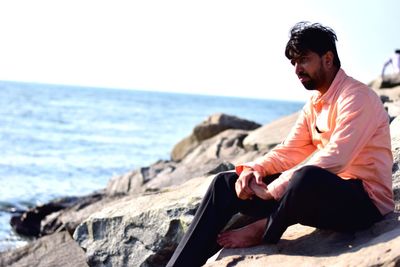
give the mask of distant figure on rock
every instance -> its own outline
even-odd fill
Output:
[[[383,67],[381,77],[383,82],[384,80],[386,71],[388,66],[391,65],[392,67],[392,73],[396,74],[400,74],[400,49],[396,49],[394,53],[385,63]]]
[[[235,171],[222,172],[215,177],[202,201],[190,226],[175,251],[167,266],[201,266],[221,248],[234,248],[247,247],[265,243],[277,243],[287,228],[292,225],[298,223],[322,229],[350,232],[366,229],[395,209],[392,188],[392,166],[393,162],[388,115],[383,106],[380,99],[370,88],[347,75],[342,68],[336,48],[336,35],[333,30],[318,23],[299,22],[290,30],[290,38],[286,46],[285,54],[293,66],[295,73],[304,87],[314,92],[303,108],[295,125],[284,142],[253,162],[249,162],[237,165]],[[238,212],[255,217],[254,222],[238,229],[221,232],[229,220]]]

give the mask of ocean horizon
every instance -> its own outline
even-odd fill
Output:
[[[257,122],[261,124],[266,124],[280,117],[294,113],[303,106],[304,102],[190,94],[91,87],[0,81],[0,145],[1,149],[0,164],[0,179],[2,186],[0,190],[0,251],[23,245],[27,241],[12,232],[9,221],[13,213],[44,203],[59,197],[84,195],[103,188],[111,178],[153,163],[159,160],[167,160],[174,145],[189,134],[195,126],[214,113],[224,113]]]

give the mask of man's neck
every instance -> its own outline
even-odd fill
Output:
[[[321,96],[325,94],[329,89],[332,83],[335,78],[337,73],[339,70],[339,68],[335,67],[336,68],[332,68],[332,70],[327,72],[326,81],[320,88],[317,88],[317,89],[321,95]]]

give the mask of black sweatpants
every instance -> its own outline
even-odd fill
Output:
[[[345,180],[330,172],[315,166],[305,166],[297,171],[293,176],[285,193],[279,201],[273,200],[265,200],[255,197],[250,200],[242,200],[237,197],[235,190],[235,183],[238,177],[235,172],[224,172],[217,175],[212,182],[198,209],[192,222],[183,238],[180,242],[167,266],[201,266],[221,248],[216,242],[217,236],[231,218],[238,212],[252,216],[258,219],[268,218],[263,240],[268,243],[274,243],[278,242],[285,230],[291,225],[298,223],[322,229],[327,229],[350,232],[367,228],[383,217],[364,190],[361,180],[355,179]],[[267,184],[275,177],[267,177]]]

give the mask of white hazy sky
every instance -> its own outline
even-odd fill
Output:
[[[344,0],[262,1],[210,0],[192,1],[188,0],[134,1],[71,0],[27,1],[0,1],[0,80],[22,81],[147,90],[258,97],[263,98],[293,100],[304,100],[308,94],[295,77],[292,67],[283,54],[290,28],[297,22],[303,20],[318,22],[333,28],[338,36],[338,50],[344,70],[350,75],[366,83],[379,76],[383,64],[396,48],[400,48],[400,0]]]

